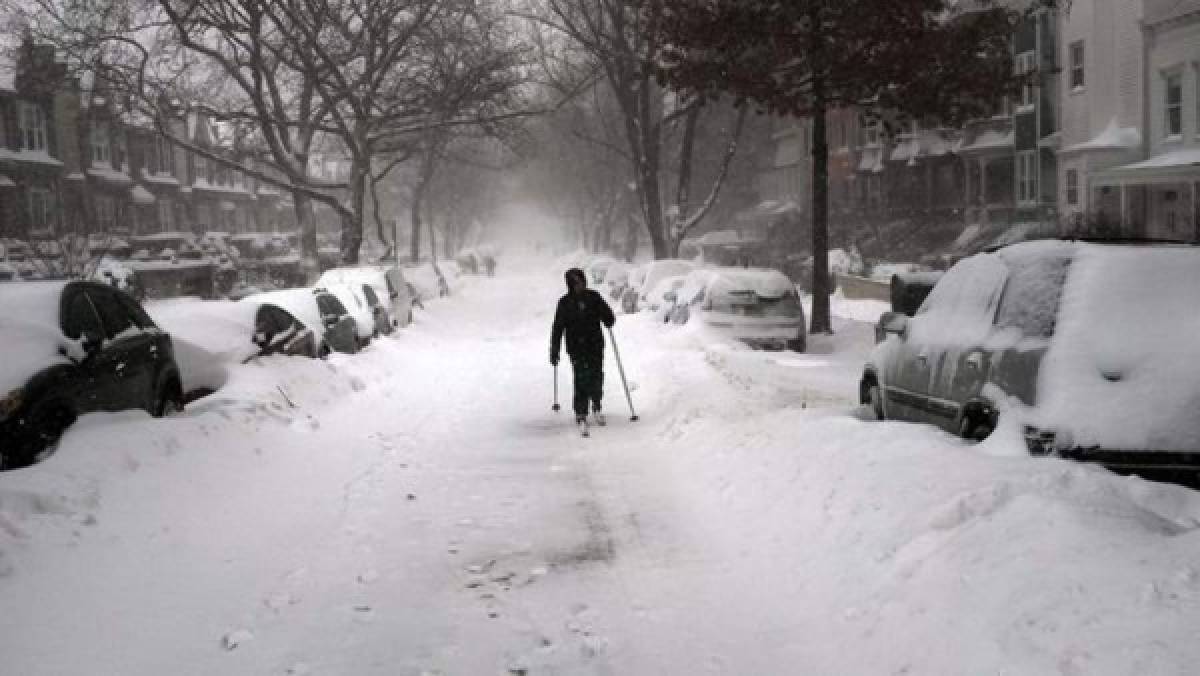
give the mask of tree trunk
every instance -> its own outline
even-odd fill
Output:
[[[369,183],[369,188],[372,207],[373,218],[376,228],[376,233],[384,249],[383,259],[387,259],[391,255],[397,254],[396,248],[389,242],[382,217],[378,194],[377,185],[378,182],[373,176]]]
[[[343,264],[354,265],[359,262],[359,255],[363,239],[363,224],[364,218],[366,185],[368,178],[368,172],[361,167],[355,166],[352,170],[350,180],[350,208],[348,214],[343,214],[342,220],[343,228],[341,243],[341,256]]]
[[[312,206],[312,199],[303,193],[294,192],[292,196],[296,220],[300,231],[301,265],[306,285],[315,284],[320,275],[320,269],[317,239],[317,226]]]
[[[672,229],[668,242],[669,246],[669,257],[674,258],[678,256],[679,247],[684,234],[680,226],[688,217],[690,205],[690,193],[695,142],[695,134],[701,111],[701,105],[695,105],[686,115],[684,125],[684,131],[681,143],[681,150],[679,175]]]
[[[813,256],[812,279],[813,299],[810,321],[810,333],[832,334],[830,303],[828,252],[828,147],[826,136],[826,113],[822,83],[819,79],[814,82],[813,137],[812,149],[813,167],[812,206],[812,234]]]

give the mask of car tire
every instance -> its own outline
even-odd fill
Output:
[[[872,382],[868,388],[868,398],[870,408],[876,419],[881,421],[885,419],[882,390],[880,386],[877,382]]]
[[[33,431],[21,442],[7,448],[5,454],[0,454],[0,470],[14,469],[28,466],[34,463],[39,455],[56,444],[65,432],[76,421],[77,415],[64,405],[50,404],[30,413],[29,423]]]
[[[167,417],[183,411],[184,405],[182,392],[178,384],[174,381],[168,381],[156,397],[154,409],[152,415],[158,418]]]
[[[981,415],[968,411],[962,417],[959,427],[959,435],[964,439],[976,441],[982,441],[988,438],[993,431],[994,425],[990,420],[980,420]]]

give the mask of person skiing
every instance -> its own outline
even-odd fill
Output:
[[[601,294],[588,288],[585,273],[576,267],[566,271],[564,276],[568,291],[558,302],[552,329],[550,352],[550,363],[555,366],[559,363],[560,346],[565,335],[566,348],[572,363],[574,383],[573,405],[577,423],[587,433],[589,403],[597,425],[605,425],[601,404],[603,393],[603,360],[605,343],[600,324],[610,328],[616,323],[614,313]]]

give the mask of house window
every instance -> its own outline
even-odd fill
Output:
[[[1015,59],[1015,75],[1024,77],[1024,83],[1021,88],[1018,106],[1018,110],[1034,107],[1035,99],[1035,93],[1034,74],[1036,70],[1036,51],[1027,51],[1017,55]]]
[[[112,165],[111,146],[107,126],[102,123],[95,123],[91,128],[89,136],[90,136],[91,163],[93,166],[98,165]]]
[[[51,228],[54,222],[54,204],[53,193],[46,188],[30,187],[27,191],[27,204],[29,212],[30,230],[45,230]]]
[[[40,105],[29,102],[20,102],[18,108],[18,118],[20,147],[24,150],[43,151],[47,149],[47,124],[45,112]]]
[[[115,226],[116,216],[116,204],[114,199],[111,195],[97,194],[95,198],[96,223],[98,232],[109,232]]]
[[[1016,161],[1016,180],[1017,200],[1021,203],[1037,202],[1037,151],[1022,151],[1017,154]]]
[[[880,124],[876,122],[877,123],[868,123],[863,126],[863,137],[865,146],[876,146],[880,144]]]
[[[1065,174],[1066,192],[1066,201],[1068,205],[1074,206],[1078,205],[1078,171],[1075,169],[1068,169]]]
[[[208,181],[208,167],[206,158],[198,155],[194,156],[195,180],[198,181]]]
[[[1080,40],[1072,43],[1069,48],[1070,70],[1070,86],[1074,89],[1082,88],[1085,84],[1085,60],[1084,41]]]
[[[168,232],[172,231],[174,227],[173,208],[173,204],[169,199],[160,197],[157,203],[159,226],[162,232]]]
[[[1164,75],[1164,114],[1165,134],[1170,137],[1182,135],[1182,115],[1183,107],[1182,84],[1182,72],[1172,72]]]
[[[210,205],[206,203],[201,203],[196,206],[196,221],[195,226],[204,230],[213,230],[212,213]]]

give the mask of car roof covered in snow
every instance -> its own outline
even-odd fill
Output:
[[[707,286],[710,292],[716,294],[727,294],[751,292],[761,298],[779,298],[796,291],[790,279],[780,271],[763,268],[714,268],[706,271]]]
[[[62,291],[69,282],[62,281],[0,282],[0,343],[4,350],[4,358],[0,360],[0,397],[21,386],[33,375],[42,369],[69,361],[58,352],[60,347],[69,347],[75,343],[62,335],[60,319],[60,304]]]
[[[644,290],[653,291],[659,282],[669,277],[682,276],[696,268],[696,263],[680,259],[663,259],[653,261],[647,264],[644,278],[641,284]]]

